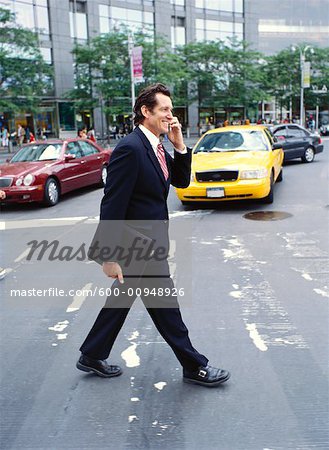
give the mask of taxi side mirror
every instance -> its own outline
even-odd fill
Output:
[[[276,143],[273,143],[272,148],[272,150],[278,150],[282,148],[282,144],[278,142],[274,142]]]

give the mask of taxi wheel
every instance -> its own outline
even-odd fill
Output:
[[[314,149],[312,147],[308,147],[305,151],[304,154],[301,159],[302,159],[303,162],[308,163],[313,162],[315,154]]]
[[[281,167],[281,170],[278,176],[276,181],[279,182],[281,182],[283,179],[283,171]]]
[[[270,185],[270,190],[268,195],[267,196],[263,198],[263,202],[267,204],[269,204],[273,203],[274,199],[274,195],[273,191],[274,181],[273,173],[271,174]]]
[[[60,191],[58,183],[54,178],[48,178],[45,185],[44,197],[44,201],[45,205],[49,206],[53,206],[57,204],[59,200],[60,195]]]

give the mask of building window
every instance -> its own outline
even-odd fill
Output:
[[[186,43],[185,17],[182,17],[172,16],[171,21],[171,46],[172,48],[176,48],[178,46],[185,45]]]
[[[209,10],[224,11],[233,12],[233,0],[195,0],[195,4],[196,8],[209,9]],[[235,0],[238,6],[241,7],[242,5],[243,0]]]
[[[136,31],[142,28],[146,28],[153,31],[154,27],[154,14],[151,12],[129,9],[127,8],[111,7],[111,28],[115,29],[118,25],[123,24],[127,26],[131,29]]]
[[[170,3],[177,6],[181,6],[185,7],[185,0],[170,0]]]
[[[86,3],[78,1],[74,1],[70,0],[69,6],[70,12],[69,10],[70,18],[70,33],[72,38],[80,40],[87,40],[88,38],[87,22],[86,7]]]
[[[52,53],[50,48],[46,48],[42,47],[41,46],[40,51],[46,63],[47,62],[48,64],[52,64]]]
[[[243,14],[243,0],[235,0],[235,12],[238,13]]]
[[[49,35],[49,20],[47,4],[47,0],[28,0],[17,1],[13,0],[8,0],[0,2],[0,6],[10,10],[11,12],[15,13],[16,23],[21,26],[37,32],[44,35]]]
[[[104,34],[109,33],[110,29],[109,12],[109,6],[107,5],[99,4],[99,30],[101,34]]]
[[[243,24],[235,24],[232,22],[211,20],[197,19],[195,20],[196,36],[196,40],[201,41],[207,41],[220,39],[226,43],[229,43],[228,38],[233,38],[231,37],[236,36],[241,40],[243,36]]]

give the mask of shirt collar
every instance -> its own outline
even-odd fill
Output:
[[[149,141],[152,147],[155,152],[157,151],[157,147],[160,142],[159,138],[156,136],[149,130],[144,126],[141,123],[139,126],[140,130],[144,133],[146,137]]]

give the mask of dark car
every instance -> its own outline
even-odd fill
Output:
[[[85,186],[94,185],[104,186],[107,174],[107,167],[112,150],[105,150],[98,145],[86,139],[77,139],[39,141],[23,145],[19,151],[14,155],[8,163],[0,165],[0,188],[6,192],[5,203],[42,202],[49,206],[53,206],[59,201],[60,195]]]
[[[311,133],[304,128],[296,124],[281,124],[271,128],[272,133],[282,145],[284,153],[284,162],[292,159],[301,158],[303,162],[309,163],[313,161],[316,154],[323,152],[323,144],[319,135]]]

